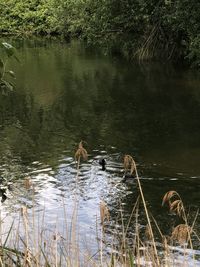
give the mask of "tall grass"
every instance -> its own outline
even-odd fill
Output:
[[[108,242],[107,237],[107,232],[109,228],[109,222],[111,215],[109,211],[109,207],[103,199],[99,204],[99,215],[96,220],[97,229],[96,240],[96,253],[90,253],[90,243],[84,248],[79,236],[79,223],[77,219],[78,207],[76,198],[71,216],[68,216],[64,199],[63,200],[63,213],[65,229],[63,234],[59,233],[57,222],[53,230],[46,229],[45,218],[46,214],[44,209],[43,216],[37,217],[33,206],[32,210],[28,210],[24,205],[21,209],[17,223],[12,223],[8,231],[4,234],[3,223],[1,219],[0,236],[1,240],[0,247],[0,266],[41,266],[50,267],[54,266],[85,267],[93,266],[104,267],[116,267],[120,266],[124,267],[143,266],[164,266],[169,267],[174,266],[178,266],[176,255],[173,251],[175,246],[182,248],[183,256],[181,266],[189,266],[188,259],[188,251],[192,251],[193,257],[193,267],[196,264],[195,253],[192,242],[193,234],[200,240],[195,230],[195,224],[198,214],[198,210],[191,224],[189,224],[188,215],[180,196],[176,191],[172,190],[166,193],[163,198],[162,204],[169,206],[169,211],[179,217],[183,222],[175,227],[171,232],[171,236],[165,236],[160,229],[157,221],[151,214],[146,201],[136,164],[132,156],[125,154],[124,161],[124,170],[135,176],[135,180],[138,186],[139,194],[135,203],[133,203],[132,211],[128,221],[124,219],[123,209],[119,206],[120,212],[117,220],[116,225],[120,224],[120,228],[116,227]],[[88,155],[81,141],[75,154],[75,158],[77,162],[77,178],[80,170],[81,158],[86,159]],[[140,214],[144,211],[146,223],[145,231],[141,229]],[[34,186],[30,179],[26,177],[25,185],[27,189]],[[133,233],[134,231],[134,236],[130,237],[129,232],[130,226]]]

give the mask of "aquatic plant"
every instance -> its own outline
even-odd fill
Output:
[[[124,162],[123,162],[125,174],[126,172],[130,172],[130,175],[132,175],[136,169],[136,165],[134,160],[133,160],[132,156],[128,155],[125,155],[124,158]]]
[[[196,219],[194,219],[193,224],[192,226],[189,226],[188,219],[184,206],[183,202],[180,196],[176,191],[173,190],[166,193],[163,198],[162,205],[166,204],[170,205],[169,206],[170,211],[178,215],[184,222],[184,224],[180,224],[175,227],[172,233],[172,234],[171,238],[178,241],[180,244],[184,244],[185,247],[187,247],[189,242],[190,246],[190,247],[193,251],[193,247],[191,235],[193,231],[193,229]]]
[[[0,66],[0,88],[4,94],[8,92],[8,91],[12,91],[14,87],[13,83],[9,80],[8,80],[10,76],[13,79],[15,79],[15,73],[11,70],[7,70],[7,64],[8,60],[12,58],[12,57],[18,60],[18,59],[16,56],[15,48],[10,44],[5,42],[0,43],[1,47],[1,51]]]
[[[106,218],[109,222],[110,215],[109,210],[106,203],[104,203],[106,202],[102,200],[100,203],[100,216],[102,226],[105,220]]]
[[[83,141],[81,141],[78,146],[78,148],[76,152],[75,153],[75,157],[76,161],[80,162],[81,158],[84,160],[87,160],[88,154],[86,150],[83,146]]]
[[[124,158],[125,169],[134,171],[138,183],[139,195],[135,203],[133,203],[132,211],[129,220],[125,220],[121,203],[119,203],[119,215],[114,226],[114,230],[111,237],[112,242],[106,240],[106,235],[109,228],[109,220],[112,215],[106,202],[102,199],[99,205],[99,215],[96,220],[97,234],[96,238],[97,246],[97,250],[95,254],[90,254],[87,249],[91,243],[87,243],[85,251],[80,241],[77,229],[79,225],[77,218],[78,209],[77,200],[75,202],[71,217],[67,213],[64,198],[63,201],[63,212],[65,221],[66,233],[59,233],[55,224],[55,229],[48,230],[45,224],[45,209],[42,217],[37,218],[34,209],[34,186],[30,177],[26,177],[24,185],[28,191],[32,187],[33,199],[33,207],[30,211],[26,206],[22,206],[20,212],[20,218],[17,224],[13,221],[8,232],[4,235],[2,219],[1,222],[0,237],[1,241],[0,250],[1,248],[0,261],[1,266],[46,266],[51,267],[55,266],[60,267],[64,266],[73,267],[79,266],[88,267],[102,267],[106,266],[119,267],[148,266],[163,267],[176,266],[176,257],[174,253],[174,246],[175,242],[179,242],[183,248],[183,260],[184,266],[187,266],[187,244],[189,243],[193,253],[193,262],[195,263],[195,254],[191,244],[192,240],[191,236],[194,231],[194,227],[198,212],[193,221],[192,225],[188,225],[188,217],[182,200],[177,192],[173,190],[166,193],[163,198],[163,205],[168,205],[171,212],[183,219],[184,223],[177,225],[172,231],[170,236],[163,235],[156,220],[151,214],[145,198],[135,162],[132,156],[126,155]],[[80,162],[80,158],[87,159],[88,154],[81,141],[75,154],[76,160]],[[144,209],[147,223],[146,227],[141,228],[140,215]],[[129,232],[130,227],[134,232],[134,236],[130,239]],[[155,234],[157,229],[161,239]]]
[[[81,141],[78,145],[78,149],[76,151],[74,156],[75,158],[76,164],[77,162],[77,179],[79,175],[80,162],[82,160],[80,159],[87,160],[88,156],[87,150],[83,147],[83,141]]]

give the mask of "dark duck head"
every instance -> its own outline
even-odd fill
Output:
[[[102,159],[99,159],[99,163],[102,167],[102,170],[105,171],[106,169],[105,165],[106,167],[106,160],[104,158],[100,158]]]

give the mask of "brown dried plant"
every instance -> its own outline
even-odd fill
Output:
[[[26,177],[24,181],[24,185],[27,190],[31,188],[32,184],[31,178],[30,177]]]
[[[162,205],[163,205],[168,202],[169,203],[171,203],[171,200],[174,198],[179,198],[180,200],[180,196],[176,191],[172,190],[170,191],[169,191],[165,194],[163,198]]]
[[[129,171],[131,175],[135,172],[135,175],[138,185],[141,197],[145,212],[148,224],[149,238],[150,236],[152,241],[153,247],[153,249],[156,263],[159,267],[159,259],[157,250],[155,241],[154,236],[150,219],[149,214],[144,196],[137,169],[136,164],[132,156],[128,155],[125,155],[124,158],[124,167],[125,173]]]
[[[172,234],[171,238],[174,240],[178,241],[180,244],[187,243],[189,238],[189,233],[190,235],[192,231],[191,227],[185,224],[180,224],[176,226],[173,231]]]
[[[88,156],[87,150],[83,147],[83,141],[81,141],[78,146],[78,148],[76,152],[75,153],[75,160],[79,162],[82,157],[84,159],[82,160],[87,160]]]
[[[22,206],[21,209],[21,216],[27,216],[27,207],[26,206]]]
[[[163,198],[162,205],[163,205],[166,203],[168,203],[170,210],[176,214],[184,220],[184,224],[181,224],[175,227],[172,233],[172,239],[176,239],[179,243],[188,243],[189,240],[190,247],[193,251],[193,246],[191,236],[192,231],[193,233],[193,226],[191,227],[189,226],[188,221],[185,210],[182,200],[180,196],[177,192],[172,190],[166,193]],[[194,259],[194,254],[193,257]]]
[[[177,192],[172,190],[173,191],[168,191],[164,196],[162,202],[162,206],[167,203],[169,206],[170,211],[173,212],[185,220],[185,213],[184,206],[182,200],[180,196]]]
[[[103,225],[103,224],[106,218],[109,222],[110,215],[109,210],[105,202],[102,200],[100,203],[100,217],[102,225]]]
[[[152,235],[149,225],[147,224],[145,228],[145,235],[148,240],[152,240]]]
[[[164,236],[163,234],[162,238],[162,242],[164,249],[165,252],[168,253],[169,253],[169,248],[168,243],[170,242],[171,238],[171,236],[166,236],[168,235]]]
[[[170,211],[176,213],[179,217],[183,217],[184,215],[184,209],[183,205],[182,200],[176,200],[172,202],[170,206]]]
[[[125,155],[124,158],[124,168],[125,172],[131,171],[130,172],[131,176],[132,175],[136,169],[136,165],[134,160],[132,156],[128,155]]]

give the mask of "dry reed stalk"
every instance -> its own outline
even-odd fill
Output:
[[[169,257],[170,253],[170,251],[168,243],[168,237],[164,236],[163,237],[162,242],[164,250],[164,254],[165,258],[164,259],[165,265],[166,267],[170,267]]]
[[[46,241],[44,239],[44,231],[42,230],[43,231],[39,231],[39,226],[42,228],[40,229],[44,229],[45,219],[45,205],[43,211],[41,218],[41,222],[40,219],[39,215],[38,217],[38,248],[46,247]],[[40,263],[41,261],[43,254],[42,256],[42,251],[40,248],[39,250],[38,257]]]
[[[80,162],[82,157],[83,160],[87,160],[88,156],[87,150],[83,147],[83,141],[81,141],[78,146],[78,148],[75,153],[75,161],[77,164],[77,173],[76,178],[77,180],[79,176]]]
[[[124,164],[124,169],[125,173],[129,171],[130,171],[131,176],[132,175],[136,169],[136,167],[135,163],[133,159],[130,155],[125,155],[124,157],[124,161],[123,166]]]
[[[136,164],[132,156],[128,155],[125,155],[125,167],[129,166],[131,172],[135,171],[136,178],[138,183],[140,193],[144,208],[148,224],[150,233],[152,237],[152,241],[155,257],[157,266],[161,265],[160,264],[157,250],[156,246],[153,232],[152,228],[148,211],[145,200],[143,192],[140,181],[139,176],[137,170]]]
[[[186,225],[189,227],[189,226],[185,210],[182,200],[180,196],[176,191],[172,190],[170,191],[168,191],[164,196],[162,201],[162,205],[167,204],[169,205],[169,208],[171,212],[173,212],[183,219]],[[188,233],[188,238],[191,239],[190,234],[190,230]]]
[[[136,201],[132,210],[131,215],[127,224],[126,228],[125,229],[123,217],[121,212],[122,230],[122,236],[123,238],[122,243],[121,250],[124,256],[123,259],[124,266],[133,266],[134,262],[133,258],[133,254],[135,258],[137,263],[137,266],[143,266],[141,262],[141,259],[143,251],[139,248],[142,246],[144,246],[140,238],[140,232],[138,220],[139,212],[139,197],[140,199],[139,195]],[[130,249],[130,248],[127,242],[126,243],[126,238],[129,226],[134,213],[135,210],[136,223],[135,221],[135,235],[134,239],[133,246],[131,249],[132,251],[132,255]],[[145,252],[146,254],[146,249]]]
[[[14,247],[17,248],[19,247],[20,237],[20,233],[19,235],[20,230],[21,218],[21,214],[19,214],[18,222],[17,223],[17,227],[15,231],[15,239],[13,239]]]
[[[28,230],[28,224],[27,211],[27,207],[23,206],[22,208],[21,206],[21,213],[23,220],[25,232],[25,251],[24,262],[24,266],[29,266],[29,259],[30,261],[29,255],[30,257],[29,249],[29,245]]]
[[[133,208],[130,216],[127,224],[125,232],[125,236],[127,236],[128,229],[132,219],[134,213],[136,209],[139,204],[139,198],[141,197],[138,196]]]
[[[77,254],[78,250],[77,237],[76,230],[77,224],[78,208],[78,204],[76,201],[75,204],[72,215],[71,222],[71,236],[69,241],[71,245],[70,252],[72,263],[71,261],[71,266],[79,266],[78,261]]]
[[[34,190],[34,186],[32,182],[30,177],[26,177],[25,180],[25,186],[28,191],[31,187],[33,188],[32,201],[33,205],[32,210],[32,231],[33,229],[32,233],[33,237],[32,237],[34,248],[35,253],[35,257],[34,258],[36,267],[39,267],[39,254],[36,238],[36,228],[35,221],[36,223],[35,214],[35,205]],[[39,235],[38,236],[39,238]]]
[[[148,240],[152,240],[152,237],[150,229],[148,223],[145,228],[145,235]]]
[[[122,252],[123,263],[125,264],[126,267],[127,260],[126,249],[127,251],[126,242],[126,238],[125,231],[124,220],[123,216],[122,207],[120,203],[120,213],[122,229],[122,234],[121,247],[120,249]]]
[[[191,235],[193,231],[194,224],[196,220],[196,216],[192,227],[189,226],[189,225],[185,210],[182,200],[180,196],[176,191],[172,190],[166,193],[163,198],[162,205],[168,203],[170,210],[176,214],[184,220],[185,224],[178,225],[174,230],[172,233],[172,239],[178,239],[176,240],[180,243],[185,238],[183,237],[187,237],[187,239],[185,241],[186,245],[187,244],[189,240],[190,247],[194,252],[192,242]],[[193,260],[195,263],[195,256],[193,252]],[[186,231],[187,233],[187,234],[185,233]]]
[[[118,241],[121,245],[121,243],[118,239],[119,235],[117,233],[118,229],[117,225],[118,227],[119,213],[117,217],[117,219],[116,217],[114,232],[112,236],[112,242],[110,242],[108,243],[112,245],[111,248],[111,255],[109,263],[110,264],[106,264],[111,267],[115,267],[116,266],[115,264],[120,262],[121,264],[122,267],[123,265],[122,266],[123,260],[123,252],[119,253],[115,253],[117,252],[115,251],[120,252],[118,245]]]
[[[98,263],[94,261],[93,258],[94,257],[99,253],[99,250],[98,250],[92,255],[91,251],[90,250],[91,247],[89,247],[87,246],[91,244],[87,242],[89,241],[86,239],[84,239],[85,248],[86,250],[82,252],[82,251],[79,250],[79,252],[83,258],[82,266],[86,267],[87,266],[98,267],[100,266],[96,264]],[[93,265],[88,265],[88,264],[92,264]],[[98,242],[97,243],[98,245]]]
[[[161,237],[164,250],[165,260],[164,258],[165,264],[165,266],[168,267],[168,266],[170,267],[169,263],[168,263],[170,251],[169,247],[168,242],[170,239],[170,237],[166,236],[163,235],[159,226],[158,225],[157,221],[155,219],[151,213],[151,216],[158,231]]]
[[[196,231],[193,230],[193,233],[199,242],[200,242],[200,238],[198,234],[197,235]]]
[[[31,188],[32,184],[31,178],[30,177],[26,177],[24,181],[24,182],[25,187],[27,190]]]
[[[38,243],[38,251],[34,250],[34,246],[31,247],[33,240],[28,232],[34,224],[30,224],[30,221],[28,220],[28,216],[26,207],[21,207],[21,217],[24,237],[25,241],[21,238],[19,231],[17,233],[18,239],[21,242],[18,247],[19,249],[23,243],[24,246],[24,252],[16,252],[16,256],[12,251],[5,250],[5,256],[2,260],[2,265],[0,261],[0,266],[4,267],[6,262],[7,266],[22,266],[26,267],[42,266],[55,266],[59,267],[65,265],[61,265],[61,256],[62,258],[62,263],[66,263],[66,266],[72,267],[85,266],[83,267],[96,266],[100,266],[87,255],[83,253],[80,254],[86,257],[86,264],[82,265],[79,254],[80,250],[77,244],[81,241],[77,240],[76,231],[73,229],[76,228],[77,207],[75,207],[71,221],[72,221],[71,232],[71,242],[67,242],[64,247],[70,247],[71,254],[68,254],[68,257],[62,254],[63,253],[59,251],[59,247],[62,251],[62,249],[59,245],[62,237],[58,234],[57,229],[58,222],[56,223],[55,230],[48,238],[45,233],[45,238],[41,237],[41,244]],[[42,257],[39,262],[36,259],[37,254],[41,249]],[[38,240],[48,229],[42,229],[41,234],[38,232],[39,236]],[[18,259],[17,253],[19,253],[19,258],[18,263],[14,263],[15,259],[15,255]],[[38,226],[38,231],[40,230]],[[41,225],[39,222],[39,226]],[[32,232],[33,234],[36,232]]]
[[[198,209],[195,216],[191,227],[192,231],[194,231],[193,228],[194,230],[194,226],[198,217],[199,213],[199,209]]]
[[[178,241],[181,244],[187,243],[189,237],[188,234],[191,233],[191,227],[187,226],[189,225],[184,224],[180,224],[176,226],[173,231],[172,234],[171,238],[174,240]]]
[[[55,254],[54,258],[55,260],[54,266],[57,267],[58,267],[58,243],[59,237],[57,228],[58,220],[58,216],[56,219],[55,232],[55,234],[53,236],[53,241],[55,241],[54,243],[53,250]]]
[[[103,242],[104,232],[103,227],[101,227],[101,231],[100,244],[100,261],[102,267],[103,265]]]
[[[66,234],[65,238],[67,242],[69,242],[68,227],[68,222],[67,217],[66,206],[64,200],[64,198],[62,199],[63,203],[63,208],[64,214],[65,228],[66,226],[65,233],[66,231],[65,235]],[[68,250],[65,248],[66,253],[69,254],[69,250]]]
[[[104,222],[106,218],[109,222],[110,216],[109,210],[106,203],[102,200],[100,202],[100,217],[102,226],[104,226]]]
[[[135,236],[135,242],[136,250],[135,248],[137,262],[138,266],[139,267],[140,267],[140,248],[139,250],[140,246],[140,241],[139,226],[138,228],[139,224],[138,222],[139,208],[139,202],[138,205],[136,209],[136,218],[135,231],[136,235]]]
[[[87,160],[88,156],[87,150],[83,147],[83,141],[81,141],[78,146],[78,148],[75,153],[75,160],[80,163],[80,159],[82,158],[83,160]]]
[[[183,204],[181,200],[175,200],[175,201],[171,203],[170,207],[170,211],[175,212],[179,217],[183,217],[184,215],[184,209]]]
[[[95,221],[96,225],[95,223],[96,227],[96,237],[98,249],[97,253],[99,253],[99,257],[101,257],[100,250],[100,244],[99,239],[100,241],[98,230],[98,215],[96,215],[96,220]]]
[[[100,202],[100,218],[102,227],[101,228],[101,233],[99,249],[100,254],[100,258],[101,266],[103,266],[103,241],[105,236],[104,233],[104,224],[105,220],[109,221],[110,217],[110,215],[109,210],[106,203],[102,200]]]
[[[25,251],[21,253],[24,254],[23,260],[24,258],[24,262],[23,266],[27,267],[32,266],[33,263],[35,267],[37,262],[37,261],[33,253],[34,253],[34,249],[33,248],[32,249],[30,245],[32,242],[30,241],[32,241],[29,235],[29,228],[31,228],[30,224],[29,226],[28,216],[27,207],[22,207],[21,211],[22,215],[25,234],[25,240],[22,239],[19,233],[18,232],[19,238],[23,244],[25,248]]]
[[[183,217],[186,217],[183,203],[180,196],[176,191],[172,190],[170,191],[168,191],[164,196],[162,202],[162,206],[166,204],[166,202],[169,206],[170,210],[171,211],[175,213],[180,217],[184,219],[186,219]]]

